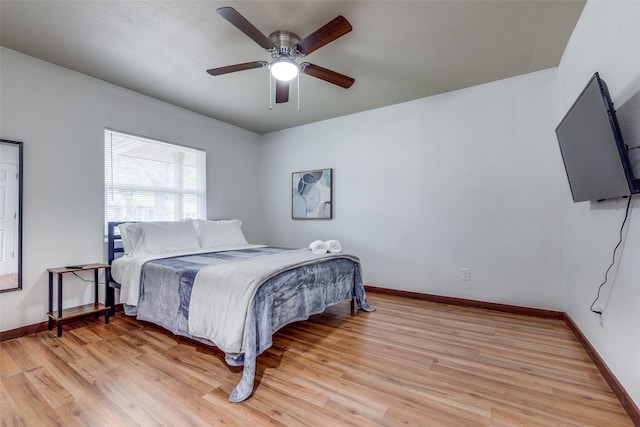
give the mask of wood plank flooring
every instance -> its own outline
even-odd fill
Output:
[[[259,357],[257,380],[251,399],[236,405],[226,400],[241,376],[241,369],[225,365],[223,353],[119,314],[108,324],[90,320],[65,325],[62,338],[55,337],[55,329],[0,343],[0,410],[2,425],[50,426],[203,426],[218,425],[411,426],[629,426],[633,424],[575,337],[562,321],[528,317],[369,293],[369,302],[379,308],[373,313],[350,314],[349,303],[342,303],[309,320],[289,325],[276,334],[273,346]]]

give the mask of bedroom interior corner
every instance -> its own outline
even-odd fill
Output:
[[[107,259],[103,236],[103,175],[103,132],[107,126],[207,150],[207,209],[209,218],[240,218],[248,241],[303,248],[312,240],[339,237],[344,248],[361,256],[366,284],[389,292],[423,294],[565,314],[570,328],[584,338],[588,355],[600,359],[623,393],[617,396],[639,426],[640,376],[636,365],[640,354],[639,276],[640,238],[638,196],[634,196],[623,250],[617,260],[614,286],[605,290],[606,320],[603,327],[588,307],[612,253],[626,200],[573,204],[553,130],[594,70],[599,71],[609,84],[615,104],[620,106],[640,90],[640,57],[628,54],[636,48],[640,3],[588,1],[558,67],[360,113],[260,135],[1,47],[1,137],[24,141],[25,159],[24,235],[25,263],[23,291],[0,295],[0,333],[4,338],[19,331],[28,332],[26,347],[42,349],[56,344],[39,330],[47,312],[46,267]],[[291,221],[291,172],[333,167],[335,209],[332,221]],[[114,331],[89,321],[69,326],[77,331],[62,338],[119,335],[122,340],[129,332],[147,348],[174,346],[173,339],[153,330],[151,338],[139,335],[140,325],[128,322],[118,314]],[[70,305],[91,300],[91,294],[80,286],[65,295]],[[273,353],[263,363],[263,375],[279,375],[269,364],[277,365],[283,354]],[[457,273],[462,266],[473,270],[471,281],[461,281]],[[177,349],[199,359],[200,354],[179,341]],[[326,331],[332,321],[325,318],[313,324]],[[304,395],[310,398],[319,391],[313,387]],[[405,305],[390,297],[389,306]],[[206,396],[215,402],[224,393]],[[289,330],[297,332],[307,326],[294,326]],[[382,343],[373,339],[370,349]],[[286,397],[287,408],[296,406]]]

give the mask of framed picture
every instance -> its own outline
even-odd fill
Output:
[[[292,219],[332,219],[332,169],[320,169],[315,170],[296,172],[292,173]]]

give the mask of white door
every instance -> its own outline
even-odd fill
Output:
[[[18,185],[17,165],[9,163],[0,163],[0,275],[17,274],[18,267],[17,263],[18,237],[17,221],[18,215],[17,209]]]

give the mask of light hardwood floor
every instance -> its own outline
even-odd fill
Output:
[[[227,397],[241,376],[241,369],[227,366],[220,351],[174,336],[158,328],[118,314],[109,324],[90,320],[65,325],[62,337],[57,339],[53,330],[0,343],[1,407],[2,425],[122,426],[257,425],[337,425],[494,426],[521,425],[532,426],[631,426],[631,421],[573,334],[562,321],[535,318],[369,293],[369,302],[379,309],[372,313],[351,314],[348,303],[339,304],[307,321],[289,325],[276,334],[273,347],[259,357],[257,381],[251,399],[239,404],[228,403]]]

